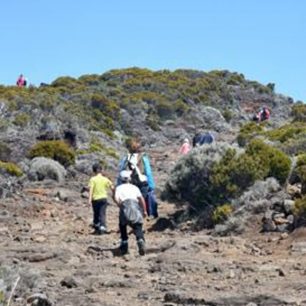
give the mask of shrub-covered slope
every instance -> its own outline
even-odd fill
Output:
[[[171,143],[177,145],[186,136],[191,138],[197,130],[213,130],[217,138],[231,142],[235,140],[236,132],[242,124],[250,120],[255,111],[264,104],[272,110],[272,119],[269,128],[278,127],[289,120],[291,115],[292,99],[275,93],[273,84],[263,85],[253,81],[246,80],[242,74],[220,71],[203,72],[194,70],[158,71],[136,68],[113,70],[101,75],[84,75],[78,78],[60,77],[47,86],[45,84],[39,87],[31,86],[24,88],[0,86],[0,160],[4,163],[9,163],[11,169],[15,162],[26,175],[30,167],[30,159],[39,156],[57,160],[70,171],[88,172],[93,161],[98,160],[112,169],[117,167],[118,159],[124,150],[124,142],[128,136],[138,136],[146,146],[165,146]],[[8,171],[8,165],[3,163],[2,176],[12,175],[12,170]]]

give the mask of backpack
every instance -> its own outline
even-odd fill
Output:
[[[149,186],[147,180],[145,180],[143,175],[141,173],[137,165],[138,161],[138,155],[137,153],[133,153],[128,155],[125,161],[125,164],[122,170],[130,170],[131,172],[131,183],[139,188],[143,196],[146,197],[148,192],[149,192]]]
[[[123,215],[121,215],[121,218],[120,222],[124,224],[130,224],[143,223],[143,217],[139,207],[138,202],[133,200],[127,199],[122,204],[122,211]]]

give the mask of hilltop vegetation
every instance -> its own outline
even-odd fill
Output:
[[[77,79],[70,77],[61,77],[52,82],[49,86],[24,88],[0,86],[0,101],[5,104],[11,114],[9,122],[2,122],[2,129],[11,124],[22,127],[26,126],[36,119],[29,111],[34,109],[43,111],[44,115],[42,119],[47,120],[47,114],[52,115],[55,111],[69,114],[71,119],[76,116],[79,123],[92,130],[100,131],[112,137],[114,129],[122,129],[128,133],[129,127],[120,115],[120,110],[124,110],[131,114],[142,113],[144,121],[152,130],[158,130],[166,120],[183,117],[188,120],[193,120],[191,114],[196,106],[211,106],[221,111],[228,122],[234,115],[233,110],[248,101],[243,101],[244,96],[251,92],[257,103],[265,103],[272,107],[276,102],[273,97],[274,93],[271,85],[265,86],[255,82],[246,81],[242,74],[225,71],[212,71],[208,73],[190,70],[177,70],[173,72],[166,70],[153,72],[147,69],[132,68],[120,70],[112,70],[101,75],[84,75]],[[257,110],[255,104],[253,110]]]
[[[47,86],[21,88],[0,86],[0,155],[2,175],[18,177],[24,175],[33,178],[42,177],[61,178],[78,173],[89,173],[93,161],[99,161],[110,170],[116,170],[119,156],[125,151],[124,144],[131,135],[141,139],[146,147],[153,146],[166,147],[170,142],[176,147],[184,137],[192,138],[197,130],[210,130],[215,133],[217,140],[223,140],[230,144],[229,148],[211,152],[211,160],[204,161],[194,169],[190,166],[199,161],[195,154],[177,164],[170,176],[166,190],[180,200],[186,200],[195,207],[204,207],[206,202],[216,210],[212,214],[214,220],[223,220],[225,212],[233,211],[228,206],[231,201],[239,196],[257,180],[263,180],[272,176],[282,184],[288,179],[291,164],[290,157],[302,153],[305,149],[306,143],[305,108],[303,104],[293,103],[292,99],[275,93],[274,83],[263,85],[257,82],[246,80],[242,74],[225,71],[204,72],[195,70],[155,71],[137,68],[110,70],[102,75],[84,75],[78,78],[60,77]],[[265,104],[272,112],[271,121],[258,124],[250,121],[254,113]],[[46,165],[46,160],[36,160],[41,157],[51,158],[62,165]],[[194,173],[203,173],[207,176],[193,183]],[[237,142],[244,150],[230,146]],[[41,169],[48,169],[49,174],[43,175]],[[188,182],[186,190],[180,187]],[[35,163],[30,162],[35,157]]]

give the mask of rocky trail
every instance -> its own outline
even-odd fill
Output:
[[[107,212],[107,220],[110,233],[99,236],[92,234],[93,230],[90,226],[92,213],[86,199],[81,197],[81,187],[87,184],[88,177],[84,176],[61,185],[51,181],[27,183],[23,191],[11,198],[3,200],[0,205],[0,272],[10,285],[8,290],[13,293],[10,306],[33,305],[47,306],[52,305],[64,306],[143,305],[205,305],[209,306],[234,305],[279,305],[306,305],[306,244],[305,231],[300,230],[290,235],[277,233],[261,234],[255,226],[254,231],[243,236],[223,237],[213,237],[206,231],[192,232],[188,226],[188,221],[182,224],[176,224],[174,217],[178,209],[172,204],[159,201],[159,219],[145,221],[145,234],[147,245],[147,255],[139,257],[134,236],[130,233],[130,254],[119,257],[118,208],[110,201]],[[158,185],[162,185],[167,176],[167,170],[174,164],[177,157],[175,150],[167,148],[167,152],[153,148],[149,153],[153,158],[155,173]]]

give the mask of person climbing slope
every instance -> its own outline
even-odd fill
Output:
[[[258,121],[262,122],[261,121],[269,120],[270,118],[270,112],[269,110],[265,105],[260,111],[258,114]]]
[[[202,145],[205,144],[210,144],[214,142],[214,137],[212,133],[208,131],[209,132],[202,133],[200,132],[196,133],[196,134],[193,139],[193,147],[197,147]]]
[[[106,209],[108,204],[107,199],[107,193],[108,189],[114,190],[113,183],[106,177],[101,174],[102,168],[100,164],[97,163],[93,165],[92,169],[95,175],[90,179],[89,184],[89,196],[88,203],[92,206],[93,212],[93,225],[95,229],[95,234],[100,234],[107,233],[106,220]]]
[[[154,194],[155,184],[153,176],[150,162],[149,158],[147,154],[141,151],[141,147],[139,142],[135,139],[131,139],[127,144],[129,152],[120,162],[119,167],[119,173],[123,170],[131,170],[131,183],[139,188],[146,202],[147,214],[157,219],[158,215],[158,205]],[[117,182],[117,186],[122,183],[119,175]]]
[[[182,145],[179,150],[179,153],[183,155],[189,154],[188,153],[191,149],[190,143],[188,138],[185,138]]]
[[[264,106],[265,107],[262,107],[258,113],[254,114],[253,118],[252,119],[253,121],[260,122],[265,121],[270,119],[270,109],[269,111],[268,107]]]
[[[146,215],[146,206],[145,201],[138,187],[130,183],[131,179],[131,171],[123,170],[120,174],[121,185],[117,186],[114,193],[114,200],[120,209],[119,214],[119,225],[121,240],[120,247],[121,254],[123,255],[128,253],[128,238],[127,227],[128,225],[132,228],[137,240],[138,250],[141,256],[145,255],[145,242],[143,230],[142,228],[143,224],[143,219]]]

